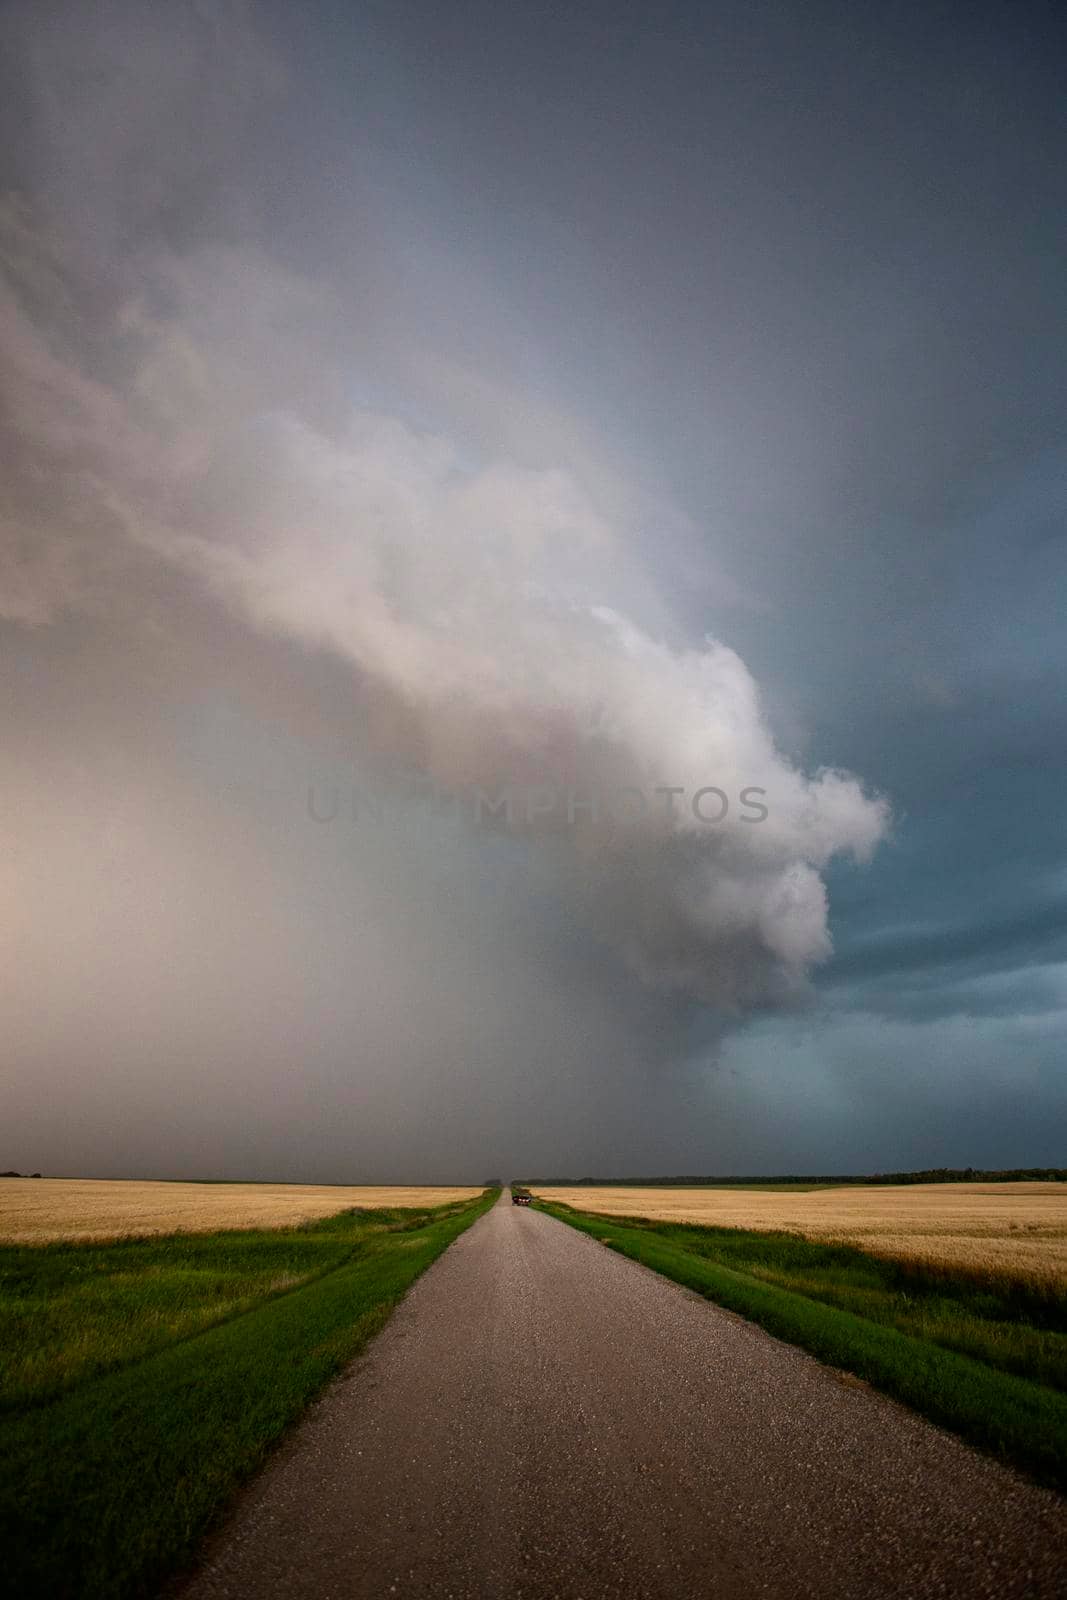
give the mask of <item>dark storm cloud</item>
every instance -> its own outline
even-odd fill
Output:
[[[792,1166],[791,1127],[822,1166],[935,1164],[952,1129],[962,1163],[1027,1160],[1026,1139],[1047,1125],[1062,1018],[1063,542],[1065,130],[1060,25],[1038,8],[721,6],[709,8],[340,6],[270,6],[10,7],[3,315],[8,402],[0,575],[7,773],[18,835],[3,881],[13,899],[6,1001],[20,1059],[12,1103],[37,1152],[14,1165],[196,1170],[319,1176],[462,1176],[481,1163],[610,1171]],[[554,836],[317,826],[305,813],[308,781],[350,786],[414,760],[447,782],[547,775],[767,782],[778,803],[762,833],[630,839],[621,853]],[[825,884],[836,951],[800,1024],[742,1019],[791,997],[829,949]],[[887,812],[839,767],[893,798],[893,836],[862,873],[841,859],[871,853]],[[1027,1061],[1036,1087],[997,1155],[995,1130]]]
[[[890,932],[872,939],[855,941],[848,955],[839,957],[832,968],[833,977],[847,980],[866,979],[920,972],[937,982],[938,973],[944,982],[944,968],[959,968],[979,973],[987,966],[1027,965],[1035,956],[1062,956],[1067,935],[1067,910],[1061,897],[1043,904],[1031,905],[1024,917],[982,924],[973,919],[968,922],[902,936]]]
[[[654,20],[606,6],[463,7],[464,23],[424,7],[400,12],[383,47],[393,69],[379,107],[390,146],[431,165],[422,134],[433,123],[441,225],[515,274],[524,300],[550,312],[539,330],[576,384],[605,362],[619,412],[658,439],[680,429],[688,480],[722,496],[721,472],[746,492],[746,519],[803,484],[809,493],[789,510],[807,520],[847,494],[850,524],[955,501],[969,478],[1057,443],[1063,383],[1047,324],[1059,311],[1064,112],[1055,32],[1039,9],[895,7],[861,19],[846,5],[664,6]],[[340,69],[346,73],[366,52],[366,26],[341,31]],[[386,116],[398,82],[418,97],[419,117]]]

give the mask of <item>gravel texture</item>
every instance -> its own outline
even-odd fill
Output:
[[[206,1545],[200,1570],[178,1591],[183,1600],[336,1600],[393,1595],[478,1600],[583,1600],[766,1596],[839,1600],[1067,1596],[1067,1505],[897,1406],[543,1214],[513,1206],[504,1198],[457,1241],[417,1284],[374,1344],[316,1404],[239,1502],[228,1524]]]

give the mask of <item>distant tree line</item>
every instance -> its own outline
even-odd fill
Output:
[[[0,1178],[5,1177],[12,1177],[17,1178],[25,1176],[39,1178],[43,1175],[39,1172],[25,1175],[15,1170],[0,1172]]]
[[[554,1186],[689,1187],[710,1186],[721,1187],[778,1184],[810,1185],[885,1184],[897,1185],[962,1182],[1067,1181],[1067,1168],[954,1169],[942,1168],[867,1174],[803,1174],[731,1176],[681,1176],[594,1178],[530,1178],[527,1183],[533,1185]]]

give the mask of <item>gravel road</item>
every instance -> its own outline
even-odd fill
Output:
[[[689,1596],[899,1600],[1067,1596],[1067,1506],[909,1413],[543,1214],[509,1205],[506,1193],[421,1279],[369,1351],[319,1401],[243,1497],[181,1594],[183,1600],[339,1600],[391,1596],[462,1600],[686,1600]]]

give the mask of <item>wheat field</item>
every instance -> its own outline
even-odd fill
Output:
[[[1067,1286],[1067,1183],[1017,1182],[840,1187],[799,1192],[691,1188],[599,1187],[546,1188],[534,1193],[586,1211],[744,1229],[794,1231],[812,1239],[852,1244],[882,1256],[926,1261],[935,1265],[976,1270]]]
[[[282,1184],[160,1182],[162,1181],[0,1178],[0,1242],[43,1243],[55,1240],[100,1240],[124,1236],[255,1228],[284,1228],[336,1214],[349,1208],[428,1207],[470,1198],[481,1192],[478,1188],[451,1186],[329,1186]]]

